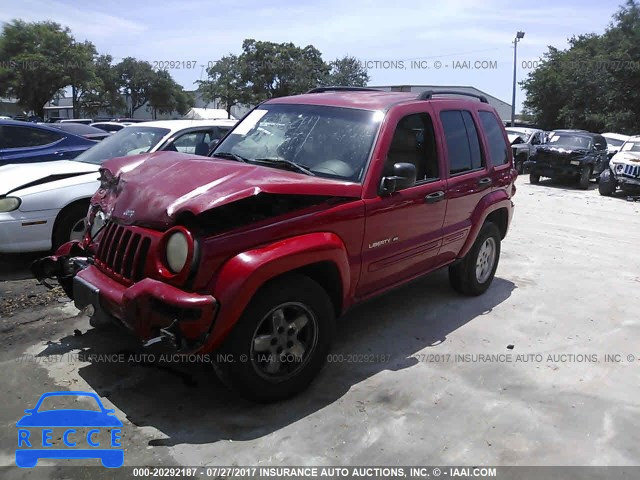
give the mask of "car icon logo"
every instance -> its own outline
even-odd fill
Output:
[[[97,394],[92,392],[72,391],[44,392],[34,408],[25,410],[25,415],[17,422],[18,432],[18,447],[15,454],[16,466],[23,468],[31,468],[36,466],[39,459],[100,459],[104,467],[117,468],[124,464],[124,450],[120,442],[122,422],[114,414],[114,410],[105,408]],[[77,401],[81,399],[90,401],[94,409],[72,408],[47,409],[43,404],[55,400],[63,400],[64,404],[69,400]],[[63,430],[59,439],[63,440],[64,448],[55,448],[52,442],[53,430]],[[78,429],[87,430],[86,434],[81,433]],[[86,443],[86,447],[77,445]]]

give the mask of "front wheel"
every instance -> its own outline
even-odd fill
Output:
[[[499,262],[501,242],[501,235],[497,226],[491,222],[487,222],[482,227],[475,242],[470,250],[460,263],[453,265],[449,267],[449,277],[451,286],[457,291],[466,295],[475,296],[482,294],[488,289],[494,277]]]
[[[616,181],[610,170],[606,170],[601,173],[598,188],[600,195],[605,196],[612,196],[616,189]]]
[[[272,402],[293,396],[306,388],[324,365],[331,342],[335,325],[334,307],[325,290],[316,282],[307,276],[296,274],[290,274],[270,282],[261,289],[252,300],[219,351],[215,353],[213,366],[221,381],[247,399],[260,402]]]
[[[582,169],[579,181],[579,188],[583,190],[587,190],[589,188],[590,182],[591,170],[589,166],[586,166]]]
[[[86,224],[85,220],[87,214],[88,204],[84,203],[77,203],[66,207],[58,214],[54,226],[52,241],[54,251],[63,244],[73,240],[81,241],[84,235],[86,228]]]

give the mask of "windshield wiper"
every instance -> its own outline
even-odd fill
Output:
[[[256,162],[269,163],[274,163],[288,166],[302,173],[312,176],[317,176],[306,167],[289,160],[276,158],[257,158],[252,160]]]
[[[235,160],[243,163],[247,163],[248,161],[247,159],[239,155],[229,152],[217,152],[213,154],[214,158],[216,156],[223,158],[227,158]]]

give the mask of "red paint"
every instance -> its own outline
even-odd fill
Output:
[[[173,320],[158,308],[158,302],[175,308],[195,310],[195,318],[178,320],[183,337],[194,342],[206,339],[200,351],[212,351],[223,342],[259,288],[274,277],[319,262],[330,262],[338,273],[341,295],[336,311],[343,312],[357,302],[376,295],[454,261],[468,252],[487,216],[498,209],[506,209],[508,226],[512,215],[515,174],[510,151],[507,165],[493,166],[488,156],[487,141],[476,111],[494,109],[480,102],[452,99],[415,100],[415,94],[379,92],[342,92],[305,95],[269,100],[273,103],[304,103],[386,111],[362,184],[308,176],[293,172],[227,160],[163,152],[109,160],[103,167],[120,179],[116,191],[99,191],[92,199],[118,223],[130,230],[128,238],[139,234],[151,242],[144,268],[144,279],[136,282],[106,268],[108,263],[100,261],[77,274],[100,289],[101,306],[129,326],[144,340],[156,334],[159,327],[167,327]],[[378,194],[383,165],[398,121],[408,114],[428,112],[434,123],[440,178],[383,197]],[[186,211],[195,215],[260,193],[323,196],[329,200],[213,235],[196,235],[175,223]],[[470,110],[480,134],[480,146],[487,161],[482,169],[450,178],[448,160],[439,111],[453,109]],[[176,228],[188,234],[192,267],[173,275],[166,267],[163,251],[167,236]],[[444,191],[443,200],[427,204],[425,196]],[[477,183],[488,177],[490,185]],[[100,252],[99,244],[88,248]],[[67,246],[58,255],[71,252]]]

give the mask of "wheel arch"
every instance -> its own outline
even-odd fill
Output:
[[[56,230],[60,223],[62,214],[70,209],[84,204],[88,209],[90,202],[90,197],[82,198],[76,199],[68,203],[61,208],[57,214],[54,222],[51,234],[52,245],[53,243]]]
[[[351,271],[345,246],[341,239],[335,234],[328,232],[319,232],[297,236],[276,242],[254,250],[240,253],[228,260],[222,267],[210,289],[219,304],[219,309],[205,350],[213,350],[222,343],[257,292],[268,283],[287,274],[296,273],[305,275],[317,282],[327,293],[333,303],[337,317],[347,307],[351,288]]]

